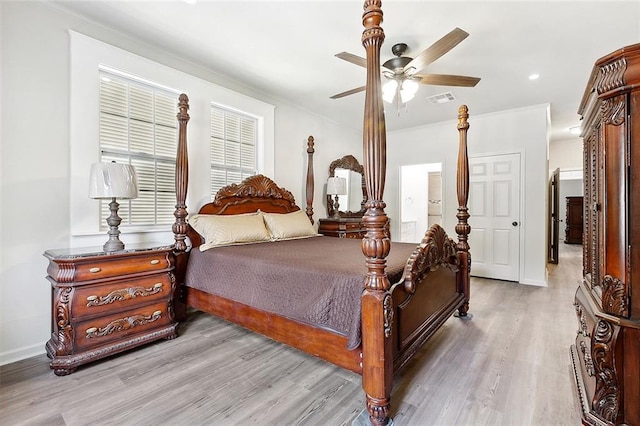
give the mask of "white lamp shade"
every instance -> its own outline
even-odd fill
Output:
[[[130,165],[112,162],[110,163],[95,163],[91,165],[89,194],[90,198],[97,199],[110,199],[114,198],[125,199],[132,199],[138,197],[138,191],[137,178],[134,167]]]
[[[346,195],[346,179],[339,177],[329,177],[327,183],[327,195]]]

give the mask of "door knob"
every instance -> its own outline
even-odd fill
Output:
[[[517,226],[518,226],[518,222],[517,221],[513,221],[512,224],[514,227]]]

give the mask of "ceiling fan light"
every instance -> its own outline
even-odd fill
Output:
[[[400,95],[402,103],[406,103],[413,99],[415,95],[415,93],[409,90],[405,89],[401,89],[400,91]]]
[[[402,82],[400,93],[402,103],[406,103],[413,99],[419,87],[418,83],[415,80],[409,79]]]
[[[406,90],[414,94],[418,92],[417,91],[419,86],[417,82],[412,79],[408,79],[402,82],[402,90]]]
[[[392,103],[398,86],[398,84],[396,80],[389,80],[384,84],[382,89],[383,93],[383,100],[388,103]]]

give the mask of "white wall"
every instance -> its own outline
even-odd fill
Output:
[[[583,170],[583,143],[581,138],[571,138],[566,140],[556,141],[549,144],[549,173],[552,173],[556,168],[560,168],[562,170]]]
[[[559,198],[559,217],[560,221],[559,228],[559,241],[562,245],[565,239],[566,221],[566,196],[583,196],[583,179],[581,178],[583,166],[583,142],[581,138],[575,137],[567,139],[550,143],[549,148],[549,173],[551,174],[556,168],[560,169]]]
[[[330,162],[348,153],[362,153],[360,132],[340,127],[332,122],[267,96],[174,56],[101,26],[97,26],[48,4],[37,2],[0,2],[0,37],[2,57],[1,88],[1,135],[2,139],[0,204],[2,208],[0,222],[0,364],[42,353],[50,332],[50,287],[45,278],[47,262],[41,254],[47,249],[68,247],[70,243],[70,99],[70,75],[69,28],[158,62],[275,105],[275,181],[290,190],[303,208],[305,204],[306,140],[310,134],[316,138],[316,156],[315,169],[318,177],[315,192],[315,218],[324,217],[323,185]]]
[[[523,177],[520,187],[523,195],[521,214],[521,257],[520,283],[546,285],[547,162],[548,156],[548,104],[477,116],[473,116],[473,106],[469,105],[470,111],[468,138],[468,155],[521,153]],[[457,120],[389,133],[387,140],[387,176],[385,196],[387,203],[387,213],[391,219],[391,236],[399,235],[399,195],[397,191],[400,165],[423,163],[441,162],[443,166],[443,225],[450,237],[455,237],[456,214],[457,210],[456,179],[458,132],[456,128]]]

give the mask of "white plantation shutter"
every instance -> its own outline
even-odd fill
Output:
[[[118,213],[122,220],[121,226],[149,227],[174,223],[175,193],[175,171],[177,140],[177,91],[172,91],[137,81],[136,79],[100,71],[100,140],[101,162],[113,161],[133,165],[137,173],[139,190],[138,198],[131,200],[118,200],[120,207]],[[109,215],[108,200],[101,200],[101,227],[106,227],[106,219]]]
[[[238,183],[248,177],[257,174],[256,160],[257,152],[257,130],[258,120],[251,116],[217,106],[211,106],[211,142],[210,149],[211,171],[211,190],[214,195],[220,188],[233,183]]]

